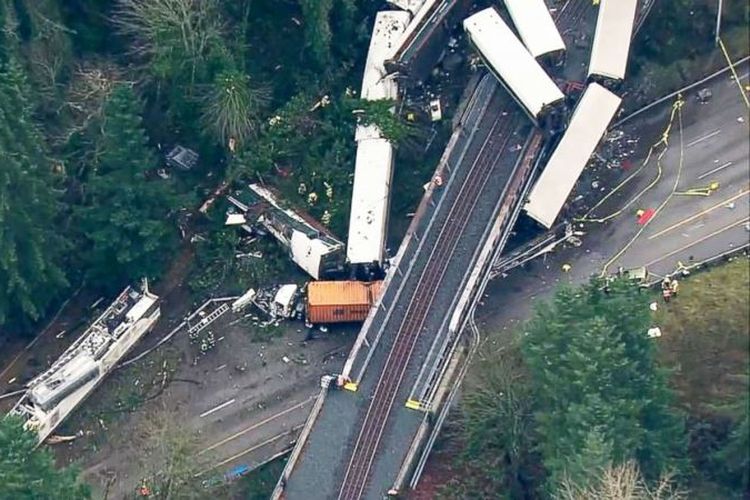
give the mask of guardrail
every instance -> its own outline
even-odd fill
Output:
[[[746,63],[750,60],[750,56],[747,56],[731,65],[729,65],[703,78],[669,94],[659,98],[652,102],[642,107],[619,120],[610,127],[611,130],[619,127],[626,122],[658,105],[671,100],[676,96],[708,82],[716,77],[728,72],[735,66]]]

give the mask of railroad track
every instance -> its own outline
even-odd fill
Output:
[[[575,23],[579,21],[586,8],[592,6],[591,0],[568,0],[558,12],[554,19],[556,24],[561,32],[574,27]]]
[[[350,458],[338,496],[339,500],[354,500],[362,497],[368,484],[373,463],[409,361],[445,274],[450,260],[464,230],[468,225],[480,194],[489,180],[498,157],[497,152],[502,152],[509,146],[513,131],[524,117],[513,116],[510,120],[499,111],[470,171],[464,181],[437,238],[400,325],[374,392]]]

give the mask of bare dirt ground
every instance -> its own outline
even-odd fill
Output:
[[[122,498],[135,490],[141,479],[158,471],[159,463],[150,463],[147,451],[154,418],[161,414],[174,421],[174,425],[194,437],[196,461],[204,477],[208,478],[225,473],[229,468],[239,465],[255,466],[289,445],[307,415],[321,375],[335,371],[341,364],[353,338],[353,328],[339,328],[306,341],[306,330],[301,323],[292,322],[280,325],[270,332],[253,325],[231,324],[238,318],[228,313],[209,328],[217,340],[216,347],[201,357],[196,345],[190,343],[186,331],[179,332],[173,340],[135,364],[114,373],[60,430],[60,434],[85,434],[74,442],[56,447],[60,462],[77,461],[84,469],[84,478],[101,493],[108,489],[109,498]],[[171,317],[166,305],[163,318],[151,335],[154,339],[171,330],[181,317]]]
[[[313,398],[318,391],[320,376],[337,370],[343,362],[357,331],[357,326],[333,327],[327,334],[316,330],[314,339],[308,339],[308,331],[300,321],[264,328],[251,322],[240,322],[230,311],[210,327],[216,341],[215,347],[202,356],[197,345],[191,343],[184,328],[173,339],[130,366],[115,370],[56,432],[60,435],[78,435],[74,441],[52,447],[60,464],[77,463],[83,470],[84,479],[92,485],[95,498],[117,499],[132,496],[142,479],[158,472],[163,465],[152,453],[155,421],[164,417],[190,438],[201,480],[221,476],[233,467],[242,466],[253,468],[291,445],[299,428],[306,418]],[[0,393],[22,388],[24,383],[40,372],[77,338],[99,311],[89,308],[100,296],[84,291],[74,296],[37,336],[33,345],[6,345],[0,355]],[[197,306],[185,284],[193,261],[193,250],[187,244],[175,257],[167,274],[154,288],[161,299],[162,318],[128,357],[148,350],[173,329]],[[1,410],[6,411],[15,402],[15,398],[0,400]],[[109,302],[106,296],[99,307],[106,307]]]

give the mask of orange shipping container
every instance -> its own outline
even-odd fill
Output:
[[[368,314],[371,307],[375,302],[380,292],[382,281],[368,283],[355,281],[316,281],[308,283],[307,294],[307,320],[312,323],[325,323],[358,322],[364,321]]]

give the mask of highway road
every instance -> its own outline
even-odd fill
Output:
[[[714,97],[704,105],[697,100],[694,92],[684,97],[684,104],[675,116],[668,139],[668,146],[660,165],[654,159],[622,189],[626,194],[601,207],[591,216],[600,218],[609,210],[621,208],[646,189],[643,195],[602,228],[587,227],[603,241],[598,253],[607,258],[601,266],[604,271],[645,266],[656,275],[672,274],[680,262],[689,265],[748,243],[750,210],[748,112],[736,83],[724,74],[709,85]],[[626,134],[636,134],[640,130],[658,129],[657,123],[667,123],[670,107],[668,103],[643,120],[629,124],[625,129]],[[639,224],[637,210],[654,211],[653,217],[645,224]],[[741,75],[747,85],[748,76],[746,65]],[[631,163],[635,167],[644,163],[639,157]],[[654,142],[652,138],[642,137],[642,142]]]
[[[705,85],[713,91],[712,101],[702,105],[695,100],[695,89],[686,95],[682,113],[682,133],[677,118],[669,136],[669,147],[662,160],[662,175],[655,184],[658,170],[655,162],[650,162],[630,182],[592,214],[592,218],[603,218],[623,210],[620,214],[603,223],[590,221],[576,224],[576,229],[585,231],[580,247],[569,246],[523,267],[514,269],[504,278],[491,282],[484,300],[484,307],[477,310],[477,319],[483,331],[490,335],[508,329],[528,317],[531,308],[536,301],[551,296],[557,284],[580,283],[603,271],[616,272],[618,265],[628,269],[646,265],[654,278],[677,272],[679,262],[689,266],[750,244],[750,232],[747,225],[750,214],[750,143],[748,139],[748,112],[736,83],[725,73]],[[652,109],[627,124],[621,129],[643,145],[658,142],[668,121],[673,102]],[[633,174],[646,158],[642,146],[630,162],[630,170],[615,173],[599,195],[608,196],[616,185]],[[673,194],[709,185],[715,181],[720,185],[707,196]],[[638,223],[637,211],[662,207],[645,227]],[[749,66],[745,64],[737,69],[743,85],[748,85]],[[639,200],[632,202],[635,195],[654,183]],[[589,192],[589,185],[580,185],[576,191]],[[569,272],[561,271],[564,264],[572,266]]]

